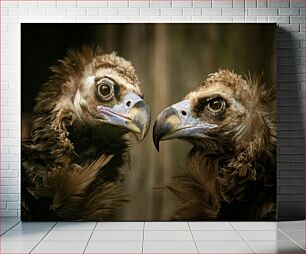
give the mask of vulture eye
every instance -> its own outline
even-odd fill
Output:
[[[103,101],[108,101],[112,99],[114,95],[114,82],[112,80],[104,78],[99,81],[98,84],[97,90],[99,95]]]
[[[207,105],[207,107],[211,112],[216,113],[220,112],[221,111],[225,108],[225,104],[224,100],[223,100],[220,98],[215,98],[211,100],[210,100]]]

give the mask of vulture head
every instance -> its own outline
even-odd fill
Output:
[[[259,79],[245,79],[233,72],[226,70],[221,70],[209,75],[202,85],[190,93],[181,101],[172,105],[160,113],[155,122],[153,132],[154,145],[159,149],[159,141],[174,139],[182,139],[192,144],[192,148],[187,155],[186,166],[184,174],[174,178],[174,183],[167,187],[180,201],[180,207],[173,219],[186,220],[246,220],[275,219],[275,171],[275,161],[276,133],[273,112],[274,94],[272,90],[266,90]]]
[[[40,144],[43,151],[52,146],[52,152],[55,158],[60,160],[61,154],[68,151],[74,151],[81,155],[90,156],[94,154],[99,155],[99,148],[108,147],[107,153],[114,153],[113,147],[122,142],[123,136],[129,132],[140,135],[140,139],[144,139],[150,124],[150,110],[148,105],[143,99],[143,95],[140,89],[140,83],[132,64],[128,61],[114,53],[108,54],[102,54],[101,49],[84,46],[81,51],[75,50],[70,50],[65,58],[57,65],[51,68],[53,75],[43,87],[38,95],[35,110],[36,119],[33,140],[36,144]],[[58,149],[54,149],[57,145]]]
[[[159,142],[165,140],[177,138],[188,141],[199,149],[215,151],[221,152],[230,149],[242,149],[251,145],[251,149],[257,147],[264,146],[267,141],[272,138],[274,133],[270,133],[273,129],[270,111],[270,103],[273,99],[272,92],[264,90],[259,80],[245,80],[235,73],[227,70],[221,70],[218,72],[210,75],[199,88],[191,92],[181,101],[167,108],[159,114],[155,122],[154,127],[153,140],[157,149],[159,149]]]
[[[142,140],[148,131],[150,119],[150,112],[149,107],[145,101],[139,87],[139,82],[131,63],[113,54],[107,55],[97,56],[92,62],[84,71],[81,81],[75,82],[76,90],[72,103],[73,110],[79,121],[91,125],[97,125],[109,130],[117,129],[123,133],[127,132],[131,132],[140,134]]]
[[[22,150],[22,186],[23,190],[22,205],[23,219],[56,220],[99,220],[113,217],[112,211],[126,201],[126,196],[122,191],[121,182],[124,178],[123,166],[128,160],[129,139],[126,134],[133,133],[143,139],[147,133],[150,123],[150,112],[149,107],[143,99],[139,80],[131,63],[113,53],[104,55],[99,48],[85,46],[80,50],[70,50],[65,58],[55,66],[51,68],[53,74],[43,86],[36,99],[37,103],[34,109],[35,122],[31,140],[23,143]]]

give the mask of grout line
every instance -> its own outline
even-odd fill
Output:
[[[282,230],[278,228],[276,229],[282,233],[293,242],[304,250],[306,249],[302,246],[291,237],[284,232],[286,231],[282,231]]]
[[[254,252],[252,253],[256,253],[256,252],[248,242],[245,238],[244,240],[244,237],[240,234],[239,230],[237,230],[231,222],[230,223],[232,226],[242,239],[244,243],[245,242],[249,248]]]
[[[230,222],[229,223],[234,230],[237,231],[233,224]]]
[[[142,249],[141,253],[143,253],[144,247],[144,240],[145,226],[145,222],[143,222],[143,232],[142,245]]]
[[[192,238],[195,244],[197,251],[197,253],[200,253],[198,248],[197,243],[194,238],[193,233],[190,226],[189,222],[187,222],[188,226],[192,236]]]
[[[189,230],[183,229],[185,230],[179,229],[156,229],[152,230],[148,229],[144,231],[176,231],[174,232],[179,231],[191,231]],[[142,231],[140,230],[103,230],[104,231]],[[206,231],[204,230],[193,230],[196,231]],[[103,231],[101,230],[99,230],[99,231]],[[208,230],[211,231],[213,230]],[[217,231],[219,230],[214,230]]]
[[[57,221],[50,229],[38,242],[29,252],[29,253],[33,253],[32,252],[38,245],[50,232],[55,226],[57,223]]]
[[[1,232],[1,237],[3,235],[9,231],[21,222],[22,221],[18,221],[18,222],[15,223],[17,224],[13,224],[10,228],[6,230],[2,233]]]
[[[136,232],[143,231],[143,229],[135,230],[136,229],[131,230],[127,229],[121,230],[123,229],[118,229],[116,230],[95,230],[98,232],[118,232],[116,231],[124,232],[128,232],[133,231],[131,232],[135,231]],[[146,230],[149,231],[166,231],[164,230]],[[89,231],[87,230],[77,230],[80,231]],[[57,230],[60,231],[68,231],[66,230]],[[171,230],[173,231],[178,231],[176,230]],[[166,230],[169,231],[170,231],[170,230]],[[180,231],[182,231],[181,229]],[[185,231],[187,231],[186,229]]]
[[[97,227],[97,221],[94,227],[88,240],[84,249],[83,254],[85,253],[87,247],[92,236],[94,232],[96,227]]]
[[[275,221],[276,224],[274,224],[271,222],[268,223],[273,226],[274,229],[277,229],[277,223],[279,222]]]

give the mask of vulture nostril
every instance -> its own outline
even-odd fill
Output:
[[[186,111],[181,111],[182,115],[185,116],[187,115]]]
[[[131,106],[131,101],[129,101],[125,104],[129,107]]]

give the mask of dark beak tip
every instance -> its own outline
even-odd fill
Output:
[[[149,111],[147,122],[142,126],[141,131],[141,136],[140,141],[144,140],[144,139],[147,135],[148,134],[151,122],[151,118],[150,113]]]
[[[142,131],[140,139],[140,141],[143,141],[147,134],[147,131]]]
[[[150,109],[148,105],[145,101],[142,100],[138,102],[133,106],[134,111],[135,110],[141,110],[139,115],[136,117],[134,119],[136,126],[139,128],[140,132],[140,136],[139,141],[141,141],[145,138],[148,133],[151,122],[151,116]]]
[[[153,131],[153,142],[157,151],[159,152],[159,144],[160,136],[158,132],[159,132],[157,129],[157,121],[154,122]]]
[[[155,142],[154,143],[155,147],[158,152],[159,152],[159,141]]]

